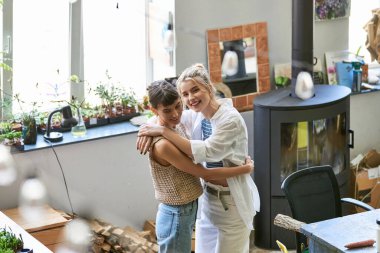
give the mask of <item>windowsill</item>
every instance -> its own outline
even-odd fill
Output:
[[[38,150],[50,147],[50,145],[56,146],[60,146],[78,143],[100,139],[128,134],[137,132],[139,128],[128,121],[127,122],[123,122],[105,125],[105,126],[91,128],[87,129],[86,135],[82,137],[75,137],[69,132],[63,132],[63,140],[59,142],[51,142],[51,145],[49,142],[45,141],[42,134],[38,134],[37,139],[37,143],[33,145],[24,145],[24,151],[14,151],[17,152],[26,152],[31,151]]]
[[[380,91],[380,86],[379,84],[377,85],[370,85],[374,88],[370,89],[364,89],[362,88],[360,92],[352,92],[351,95],[355,95],[368,93]]]

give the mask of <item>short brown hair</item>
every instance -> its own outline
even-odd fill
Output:
[[[176,100],[180,97],[177,90],[175,86],[168,82],[164,80],[159,80],[154,82],[146,89],[148,89],[148,93],[149,101],[152,107],[156,109],[160,103],[164,106],[172,105]]]

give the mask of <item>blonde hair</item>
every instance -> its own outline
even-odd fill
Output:
[[[199,63],[197,63],[185,69],[181,74],[178,79],[176,83],[177,88],[181,96],[181,84],[185,81],[192,81],[203,86],[209,91],[211,98],[215,98],[216,89],[215,88],[212,84],[208,73],[206,69],[203,64]]]

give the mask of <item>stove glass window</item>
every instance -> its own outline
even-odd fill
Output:
[[[294,171],[317,165],[332,165],[335,174],[338,174],[345,168],[347,140],[346,119],[345,112],[334,117],[309,121],[282,123],[281,126],[281,160],[280,164],[281,168],[281,182]]]

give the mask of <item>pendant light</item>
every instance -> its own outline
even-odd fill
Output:
[[[46,219],[47,190],[41,180],[34,176],[29,176],[23,183],[20,190],[19,205],[20,212],[23,218],[27,221],[31,223],[38,223],[45,219]]]
[[[175,46],[174,28],[173,23],[173,16],[171,12],[169,12],[169,19],[167,24],[165,28],[164,27],[163,40],[163,45],[166,51],[171,52],[174,50]]]
[[[88,248],[90,244],[91,234],[92,233],[89,225],[87,221],[83,219],[79,218],[75,218],[66,224],[64,230],[63,235],[64,243],[58,248],[57,253],[88,253]]]

